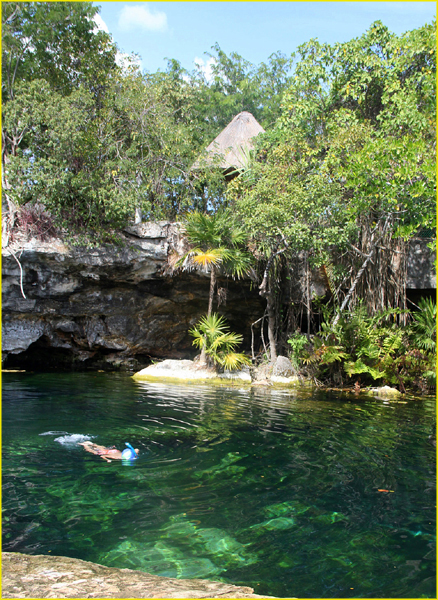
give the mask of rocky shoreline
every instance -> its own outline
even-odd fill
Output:
[[[2,598],[262,598],[263,596],[253,594],[253,588],[200,579],[185,580],[162,577],[135,570],[107,567],[83,560],[59,556],[27,555],[19,553],[2,552]]]
[[[244,368],[239,371],[218,373],[215,369],[201,366],[194,360],[175,360],[169,359],[151,365],[135,373],[132,378],[139,381],[155,381],[185,383],[231,384],[246,384],[252,386],[258,385],[285,388],[314,388],[311,381],[298,376],[290,360],[283,356],[278,356],[274,365],[262,365],[257,368]],[[403,395],[397,389],[387,386],[364,388],[360,392],[369,394],[386,399],[396,399]],[[335,390],[342,392],[352,391],[346,388]]]
[[[251,368],[245,367],[241,370],[218,372],[213,368],[199,365],[196,360],[176,360],[168,359],[149,366],[134,374],[133,378],[137,380],[166,380],[191,382],[228,383],[244,383],[254,385],[271,385],[277,383],[291,386],[306,385],[305,381],[297,375],[288,357],[279,356],[274,366],[264,365],[258,368]]]

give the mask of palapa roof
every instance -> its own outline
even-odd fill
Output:
[[[251,113],[244,111],[235,116],[233,119],[225,128],[205,150],[205,159],[207,164],[212,163],[215,156],[221,156],[221,161],[216,165],[225,170],[234,169],[239,169],[245,167],[245,153],[254,148],[254,141],[256,136],[265,131]],[[201,163],[201,159],[195,162],[194,168],[199,167]]]

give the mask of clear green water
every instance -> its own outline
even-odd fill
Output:
[[[110,566],[139,569],[160,575],[187,578],[200,577],[252,586],[257,593],[281,597],[357,597],[402,598],[435,597],[435,451],[428,441],[435,421],[435,402],[430,398],[398,403],[321,393],[211,388],[204,386],[135,383],[130,377],[104,374],[16,374],[3,374],[3,550],[37,554],[66,555]],[[141,450],[140,458],[131,466],[114,461],[109,464],[67,441],[75,436],[92,436],[95,442],[123,447],[126,440]]]

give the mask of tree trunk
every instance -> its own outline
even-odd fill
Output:
[[[2,150],[2,188],[7,204],[7,211],[2,203],[2,246],[9,246],[9,237],[14,225],[17,212],[17,207],[10,197],[7,193],[11,186],[8,181],[6,171],[9,160],[6,137],[2,131],[2,141],[3,145]]]
[[[351,298],[357,285],[361,278],[367,266],[371,260],[375,251],[377,246],[384,237],[387,227],[389,223],[388,217],[378,238],[374,240],[376,229],[377,231],[377,225],[371,236],[370,243],[371,248],[369,252],[365,257],[365,259],[355,278],[352,283],[348,292],[332,323],[332,328],[336,325],[339,320],[341,313],[343,312]]]
[[[307,335],[308,341],[310,338],[311,316],[311,304],[310,281],[310,275],[309,258],[309,254],[310,253],[306,252],[306,286],[307,308]]]
[[[369,262],[371,259],[375,249],[374,245],[371,251],[367,256],[366,259],[362,265],[355,278],[341,306],[332,323],[332,328],[336,325],[339,320],[341,314],[344,310],[348,303],[362,275]]]
[[[207,317],[210,317],[212,313],[215,288],[216,284],[216,271],[215,266],[211,263],[210,270],[210,279],[209,300],[207,313]],[[199,363],[204,366],[207,362],[207,357],[205,347],[202,347]]]
[[[267,292],[266,297],[267,302],[268,324],[268,334],[270,354],[270,360],[271,364],[274,364],[277,358],[276,344],[275,333],[275,303],[272,292]]]
[[[282,248],[281,250],[277,250],[271,254],[267,262],[264,273],[262,282],[259,288],[259,294],[266,299],[267,303],[268,323],[268,334],[270,349],[270,361],[272,364],[276,361],[277,357],[275,334],[275,298],[271,289],[269,273],[274,260],[277,256],[285,252],[287,248]]]
[[[274,295],[270,289],[268,273],[266,269],[264,278],[259,290],[259,294],[266,299],[267,304],[268,326],[268,335],[269,343],[270,361],[272,364],[276,361],[277,357],[275,333],[275,302]]]
[[[211,264],[210,271],[211,275],[210,276],[210,281],[209,300],[208,307],[207,316],[210,317],[212,313],[214,296],[216,283],[216,269],[214,265],[215,264]]]

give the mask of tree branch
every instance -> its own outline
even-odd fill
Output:
[[[372,246],[370,251],[358,272],[343,302],[332,323],[332,327],[336,326],[341,314],[349,302],[358,283],[369,262],[370,262],[376,248],[385,235],[387,227],[389,223],[389,216],[385,222],[382,232],[375,242],[373,243],[374,236],[377,228],[377,224],[374,229],[371,238],[371,242]]]
[[[20,262],[14,252],[9,248],[9,250],[12,255],[18,264],[18,265],[20,269],[20,287],[22,295],[24,299],[27,299],[24,293],[23,286],[23,270]]]

